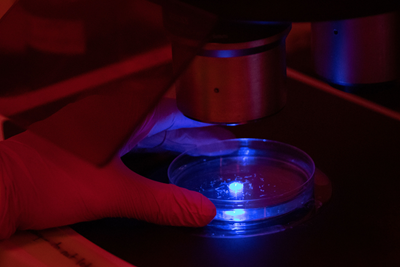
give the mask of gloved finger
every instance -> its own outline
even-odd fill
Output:
[[[163,151],[167,150],[181,153],[195,148],[195,147],[207,144],[214,143],[218,141],[227,139],[231,139],[235,137],[233,133],[226,129],[218,126],[210,126],[212,127],[196,128],[186,128],[174,130],[165,131],[148,137],[144,139],[134,148],[132,152],[149,152],[154,153]]]
[[[175,99],[167,98],[163,98],[159,103],[153,112],[152,120],[156,121],[153,128],[149,133],[148,136],[151,136],[165,130],[173,130],[183,128],[193,128],[211,126],[215,124],[213,124],[196,121],[185,116],[183,114],[177,107]]]
[[[186,151],[186,155],[187,154],[194,157],[203,156],[215,157],[232,155],[233,156],[237,155],[238,152],[240,148],[240,143],[238,140],[234,139],[231,139],[227,140],[221,140],[217,142],[212,143],[199,146],[193,149]]]
[[[152,136],[167,130],[173,130],[183,128],[191,128],[204,127],[212,125],[212,124],[200,122],[190,119],[184,116],[178,109],[176,105],[176,100],[169,98],[163,98],[158,104],[153,111],[149,113],[142,123],[142,124],[137,127],[134,132],[126,143],[119,152],[120,157],[133,149],[140,141],[149,136]]]

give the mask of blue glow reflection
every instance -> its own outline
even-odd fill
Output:
[[[225,214],[231,216],[237,216],[242,215],[246,212],[245,211],[244,209],[233,209],[235,210],[231,210],[225,211]]]
[[[246,211],[243,209],[235,209],[231,210],[223,211],[223,217],[225,220],[232,221],[242,221],[246,220],[246,216],[245,215]]]

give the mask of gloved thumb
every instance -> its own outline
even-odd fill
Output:
[[[114,168],[120,170],[119,176],[124,178],[118,183],[113,182],[108,188],[108,192],[111,193],[108,198],[109,202],[109,213],[102,215],[108,217],[125,217],[134,218],[161,225],[200,227],[207,225],[216,215],[216,209],[214,205],[208,198],[197,192],[192,191],[170,184],[166,184],[154,181],[143,177],[131,171],[118,159]]]

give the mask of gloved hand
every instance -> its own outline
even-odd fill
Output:
[[[162,144],[174,144],[173,149],[184,150],[195,139],[198,144],[233,137],[232,133],[219,129],[215,137],[215,128],[209,127],[194,130],[190,128],[208,126],[207,124],[196,122],[185,117],[177,110],[174,100],[163,100],[135,131],[127,143],[108,165],[99,168],[73,155],[29,131],[0,142],[0,159],[1,163],[0,184],[0,239],[8,238],[18,229],[42,229],[109,217],[127,217],[165,225],[201,227],[209,223],[215,215],[215,206],[205,197],[199,193],[180,188],[174,185],[160,183],[150,180],[131,171],[122,163],[120,156],[134,148],[139,142],[148,136],[154,136],[153,142],[149,137],[142,145],[148,148],[152,143],[158,146],[157,134],[167,137]],[[188,128],[186,131],[177,129]],[[174,131],[161,133],[166,130]]]

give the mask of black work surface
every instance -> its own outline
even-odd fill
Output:
[[[400,266],[400,121],[394,120],[295,81],[288,80],[289,93],[287,106],[280,113],[255,123],[229,128],[239,137],[250,137],[277,140],[296,146],[308,153],[314,160],[316,164],[330,179],[333,185],[333,197],[309,221],[286,231],[269,235],[238,239],[216,239],[193,236],[187,229],[159,226],[127,219],[108,219],[75,225],[71,227],[96,244],[117,256],[137,266],[308,266]],[[147,164],[137,164],[131,160],[129,166],[134,169],[135,165],[154,170],[150,177],[166,176],[166,167],[150,167],[158,161],[165,165],[165,159],[161,156],[156,161],[148,157]],[[146,160],[146,156],[140,157]]]

